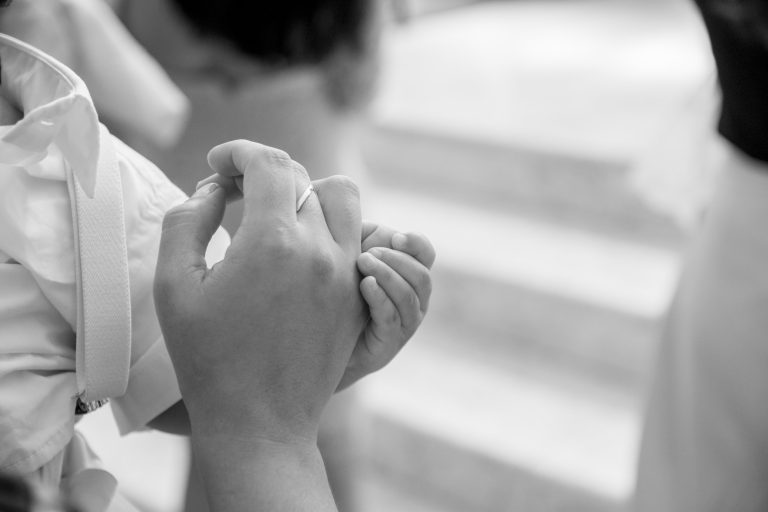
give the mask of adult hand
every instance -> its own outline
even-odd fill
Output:
[[[295,202],[310,182],[304,170],[281,151],[243,140],[219,145],[209,153],[209,165],[222,176],[241,176],[245,204],[243,220],[223,261],[208,269],[204,257],[205,249],[223,214],[226,192],[215,182],[201,187],[191,199],[166,214],[155,281],[156,308],[191,421],[193,443],[214,510],[234,510],[246,503],[268,503],[275,509],[308,506],[314,510],[334,510],[315,443],[320,414],[340,380],[366,319],[355,261],[360,253],[361,221],[357,188],[345,177],[323,179],[298,213]]]

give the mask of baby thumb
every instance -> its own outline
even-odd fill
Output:
[[[207,270],[205,255],[207,247],[213,235],[220,225],[224,212],[226,199],[224,191],[217,183],[211,183],[200,188],[185,202],[169,210],[164,218],[154,285],[174,287],[180,285],[180,280],[195,276],[201,279]]]

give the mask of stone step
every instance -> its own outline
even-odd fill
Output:
[[[690,116],[691,100],[712,75],[712,62],[701,22],[691,3],[683,0],[654,1],[630,0],[520,0],[513,2],[483,2],[457,10],[441,12],[386,31],[381,85],[372,109],[372,128],[365,138],[366,158],[379,181],[425,191],[455,200],[543,215],[557,221],[605,229],[628,237],[645,237],[665,243],[675,242],[681,234],[670,219],[645,206],[632,182],[636,172],[651,161],[660,168],[679,173],[686,164],[684,140],[689,125],[677,120]]]
[[[390,366],[361,382],[361,403],[367,421],[365,454],[370,464],[404,494],[418,494],[423,502],[444,503],[444,510],[471,510],[475,512],[547,512],[566,511],[615,512],[622,511],[632,492],[639,433],[639,398],[607,387],[597,382],[524,356],[502,362],[476,351],[471,338],[462,343],[445,343],[456,334],[446,329],[422,331]]]
[[[488,351],[502,358],[515,358],[519,352],[535,353],[604,377],[616,384],[636,388],[644,383],[653,353],[659,324],[668,306],[678,276],[680,255],[677,251],[614,239],[577,229],[549,224],[536,219],[500,214],[400,190],[380,188],[373,194],[371,217],[398,228],[405,227],[428,234],[437,249],[437,259],[433,269],[434,289],[428,319],[465,336],[479,350]]]
[[[417,129],[412,127],[384,123],[371,126],[363,140],[364,156],[374,182],[383,186],[396,187],[468,205],[476,205],[502,212],[534,216],[561,224],[597,230],[617,237],[645,240],[661,245],[676,245],[683,235],[681,228],[672,218],[649,205],[641,196],[633,182],[633,170],[628,162],[600,160],[587,157],[474,140]]]

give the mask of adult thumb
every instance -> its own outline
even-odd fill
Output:
[[[200,188],[185,202],[169,210],[164,218],[156,271],[156,286],[160,283],[172,287],[181,280],[194,275],[201,280],[207,269],[205,255],[207,247],[213,235],[220,225],[226,204],[226,195],[224,189],[214,182]]]

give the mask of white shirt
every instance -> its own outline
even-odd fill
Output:
[[[95,109],[84,83],[70,69],[42,52],[12,38],[0,35],[0,110],[0,312],[0,471],[35,473],[55,484],[61,476],[62,455],[74,436],[76,382],[75,371],[75,332],[77,316],[74,231],[66,176],[70,169],[86,191],[92,187],[97,173],[99,125]],[[141,428],[181,398],[176,379],[155,315],[152,288],[162,221],[165,211],[187,198],[151,163],[113,137],[122,183],[130,290],[132,339],[128,388],[124,396],[110,400],[121,433]],[[208,250],[209,262],[221,259],[230,239],[220,229]]]

